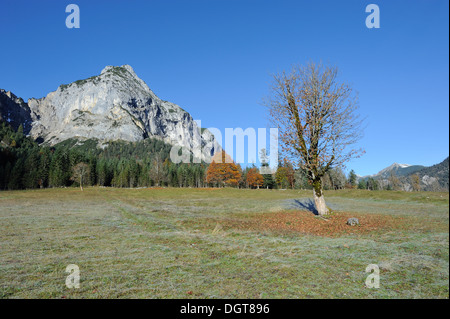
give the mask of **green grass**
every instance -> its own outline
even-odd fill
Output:
[[[7,298],[321,298],[449,298],[449,193],[434,193],[372,192],[355,190],[331,191],[325,193],[326,199],[336,210],[364,214],[388,215],[402,217],[405,225],[397,229],[382,229],[364,234],[343,235],[333,238],[295,233],[285,233],[227,226],[226,220],[261,216],[291,209],[293,200],[311,197],[310,191],[245,190],[229,189],[133,189],[87,188],[82,192],[75,188],[0,192],[0,297]],[[365,269],[368,264],[379,264],[381,274],[379,290],[365,288]],[[79,289],[68,289],[65,285],[65,269],[70,263],[80,266],[81,280]]]

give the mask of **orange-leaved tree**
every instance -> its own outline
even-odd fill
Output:
[[[223,151],[215,154],[207,170],[206,175],[206,182],[215,186],[237,186],[242,175],[241,171],[240,166],[235,164],[231,157]]]
[[[250,187],[254,188],[258,188],[263,185],[264,179],[262,175],[258,172],[256,168],[252,168],[248,171],[247,176],[247,182]]]

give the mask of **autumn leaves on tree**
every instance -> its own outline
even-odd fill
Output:
[[[211,185],[218,187],[223,187],[227,186],[234,187],[240,187],[261,188],[264,184],[264,177],[261,175],[256,167],[251,168],[246,170],[245,176],[243,175],[242,170],[239,164],[235,164],[229,155],[223,150],[221,152],[216,154],[209,166],[206,173],[206,182]]]
[[[228,156],[223,149],[222,152],[215,154],[212,161],[209,166],[206,173],[206,181],[208,184],[212,184],[218,187],[230,186],[234,187],[238,185],[242,176],[242,171],[240,165],[236,165],[229,155]]]
[[[246,180],[249,187],[254,188],[259,188],[263,186],[263,184],[264,180],[262,175],[258,172],[257,168],[252,168],[247,172],[247,176]]]

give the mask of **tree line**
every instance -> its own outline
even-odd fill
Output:
[[[5,190],[77,186],[81,183],[86,186],[138,187],[161,186],[186,187],[200,187],[205,186],[205,171],[208,165],[202,164],[175,164],[169,161],[169,155],[171,146],[157,139],[148,139],[138,142],[113,141],[101,148],[96,140],[79,141],[75,139],[69,139],[54,146],[45,146],[39,145],[30,138],[24,135],[22,126],[16,132],[7,124],[3,122],[0,126],[0,189]]]
[[[160,140],[149,138],[139,142],[112,141],[102,147],[98,147],[98,141],[93,139],[83,141],[69,139],[52,146],[39,145],[30,138],[25,136],[21,125],[16,132],[4,121],[0,126],[0,189],[5,190],[79,186],[134,187],[225,187],[281,189],[312,189],[307,172],[294,166],[286,160],[280,160],[274,174],[261,174],[261,169],[254,165],[243,168],[232,161],[224,151],[215,155],[211,163],[177,164],[170,161],[169,157],[171,146]],[[332,168],[322,176],[323,189],[334,190],[346,188],[355,188],[375,190],[384,188],[374,179],[356,181],[357,177],[353,169],[347,177],[341,168]],[[265,150],[261,150],[261,168],[268,166]],[[394,187],[386,187],[393,190],[396,182],[393,178]]]

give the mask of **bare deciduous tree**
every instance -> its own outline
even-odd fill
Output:
[[[83,191],[83,183],[85,183],[88,179],[89,181],[90,170],[89,165],[85,163],[81,162],[74,166],[72,170],[73,174],[71,178],[74,181],[79,183],[81,191]]]
[[[362,121],[357,113],[359,105],[357,96],[349,84],[338,82],[338,69],[334,67],[327,67],[320,64],[310,63],[304,67],[300,66],[293,67],[290,73],[283,72],[273,76],[273,84],[270,96],[265,103],[269,110],[272,123],[278,127],[283,151],[287,157],[297,160],[299,167],[305,170],[309,181],[313,186],[316,209],[320,215],[325,215],[329,212],[323,195],[321,179],[327,171],[334,167],[339,167],[352,158],[358,157],[365,152],[361,149],[349,149],[362,135]]]
[[[158,153],[155,157],[152,162],[152,166],[150,170],[150,178],[153,180],[157,187],[161,186],[163,181],[164,181],[164,177],[163,164],[162,155]]]
[[[338,168],[332,169],[328,172],[329,175],[334,189],[343,189],[345,186],[347,181],[346,177],[344,173],[340,167],[336,167]]]

